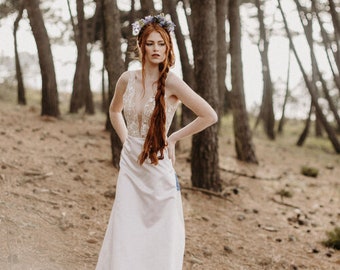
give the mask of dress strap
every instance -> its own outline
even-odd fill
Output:
[[[136,79],[136,72],[134,71],[129,71],[129,80],[130,88],[132,85],[133,87]]]
[[[126,90],[124,94],[124,96],[126,96],[130,98],[134,91],[133,91],[135,83],[135,71],[129,71],[129,76],[127,85]]]

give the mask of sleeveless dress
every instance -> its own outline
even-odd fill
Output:
[[[142,115],[136,115],[134,102],[136,73],[130,70],[129,79],[123,99],[124,108],[123,112],[126,120],[128,136],[123,145],[120,161],[120,168],[117,180],[116,194],[108,225],[98,259],[96,270],[182,270],[185,241],[185,231],[181,195],[178,180],[174,169],[166,151],[163,160],[159,160],[158,165],[153,165],[150,161],[146,160],[141,167],[137,162],[138,157],[142,150],[145,138],[149,128],[149,121],[155,105],[154,96],[146,102]],[[168,103],[165,96],[166,106],[166,130],[168,131],[178,104],[172,105]]]

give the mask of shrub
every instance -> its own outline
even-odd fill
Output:
[[[280,189],[282,190],[277,191],[276,194],[282,196],[280,197],[292,198],[293,195],[291,191],[284,189]]]
[[[317,176],[319,172],[320,171],[316,168],[307,166],[302,166],[301,171],[302,174],[306,176],[313,177],[317,177]]]
[[[327,247],[329,247],[335,249],[340,250],[340,227],[335,227],[334,230],[326,232],[328,239],[323,242],[323,244]]]

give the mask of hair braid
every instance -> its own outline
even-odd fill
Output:
[[[159,160],[164,159],[164,150],[167,145],[166,138],[166,117],[165,94],[165,83],[170,67],[174,65],[175,58],[171,38],[169,32],[157,23],[147,23],[141,30],[138,36],[138,43],[141,53],[143,85],[144,87],[145,67],[145,46],[148,35],[153,31],[157,31],[162,37],[167,46],[166,55],[164,62],[159,64],[159,77],[157,83],[157,91],[155,97],[155,107],[150,119],[149,128],[148,132],[146,136],[142,151],[138,158],[139,163],[141,166],[148,157],[153,165],[157,165]]]
[[[166,126],[165,128],[166,120],[165,95],[165,82],[167,75],[169,71],[169,67],[165,66],[164,64],[160,64],[159,67],[160,72],[160,76],[158,80],[157,91],[155,98],[155,106],[154,110],[150,119],[150,126],[144,143],[143,150],[139,156],[139,164],[143,164],[143,163],[149,156],[151,163],[157,165],[159,160],[164,159],[164,150],[167,144],[166,139]],[[159,156],[156,155],[160,152]]]

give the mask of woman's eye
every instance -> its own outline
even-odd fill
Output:
[[[152,46],[154,44],[150,43],[146,43],[146,46]]]
[[[165,43],[161,43],[158,45],[162,46],[165,46]]]

